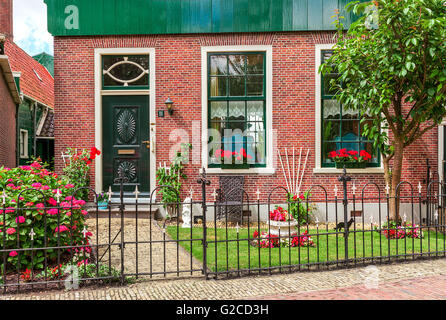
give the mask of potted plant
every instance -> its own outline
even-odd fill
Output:
[[[109,203],[107,195],[103,193],[101,193],[97,195],[97,201],[98,209],[101,210],[107,210],[108,208],[108,203]]]
[[[270,235],[280,235],[282,236],[295,235],[298,233],[295,228],[298,224],[298,221],[294,219],[294,217],[286,210],[280,206],[276,206],[275,210],[274,210],[269,213],[269,217]]]
[[[331,151],[328,156],[335,162],[336,168],[340,169],[344,168],[358,168],[358,169],[366,167],[367,163],[371,158],[370,154],[364,150],[359,151],[353,150],[347,151],[347,149],[346,148],[336,151]]]
[[[248,155],[245,149],[241,148],[238,152],[234,151],[220,149],[216,150],[215,155],[217,161],[221,163],[221,169],[249,169],[250,166],[247,161],[248,159],[252,159],[252,156]]]

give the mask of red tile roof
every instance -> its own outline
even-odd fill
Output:
[[[47,106],[54,108],[54,79],[45,67],[40,64],[13,42],[12,43],[8,38],[5,43],[5,54],[8,56],[12,71],[17,72],[21,72],[20,83],[21,92],[25,95]]]

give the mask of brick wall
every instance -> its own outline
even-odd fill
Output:
[[[315,184],[324,186],[331,196],[339,174],[312,174],[315,163],[315,44],[333,43],[333,34],[326,32],[294,32],[290,33],[197,35],[130,36],[116,37],[55,37],[56,147],[55,154],[60,155],[61,151],[67,147],[90,147],[94,145],[94,48],[111,48],[148,47],[156,49],[156,110],[165,109],[164,102],[168,96],[179,106],[173,117],[157,118],[157,162],[168,161],[168,153],[170,146],[177,142],[169,142],[169,134],[173,128],[182,128],[191,133],[192,120],[201,119],[201,46],[240,45],[273,45],[273,128],[278,130],[278,146],[282,149],[302,146],[311,150],[303,185],[304,190]],[[433,129],[406,151],[403,171],[403,178],[416,185],[426,177],[426,157],[437,170],[437,130]],[[250,175],[246,176],[246,188],[255,200],[254,193],[259,186],[263,198],[274,187],[285,184],[280,166],[275,164],[277,171],[275,175],[266,176]],[[353,174],[357,187],[373,182],[384,188],[382,174]],[[195,182],[200,166],[188,164],[186,172],[190,178],[183,190],[188,191],[192,186],[197,196],[200,187]],[[218,187],[218,178],[211,175],[212,183],[209,192]],[[60,172],[62,165],[62,160],[56,155],[56,167]],[[314,194],[320,193],[314,189]]]
[[[0,34],[4,34],[8,37],[12,37],[13,35],[13,0],[0,0]]]
[[[0,123],[0,167],[5,166],[11,168],[15,167],[16,163],[16,121],[15,117],[16,111],[16,107],[8,87],[2,73],[0,71],[0,108],[1,112]]]

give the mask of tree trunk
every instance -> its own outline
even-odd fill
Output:
[[[389,219],[395,221],[399,221],[399,207],[400,205],[398,197],[399,197],[399,189],[397,192],[397,188],[401,180],[402,172],[403,156],[404,142],[402,138],[395,137],[394,146],[394,154],[393,159],[392,170],[391,175],[389,171],[385,172],[391,176],[386,180],[387,184],[390,180],[390,195],[389,204]],[[389,164],[386,165],[389,167]]]

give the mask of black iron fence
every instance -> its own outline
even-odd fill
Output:
[[[193,276],[211,278],[324,269],[411,260],[421,258],[444,257],[446,253],[445,193],[443,183],[431,180],[428,186],[415,186],[403,181],[397,188],[397,197],[391,198],[387,190],[382,190],[377,184],[369,183],[359,188],[345,172],[334,187],[334,197],[327,196],[333,191],[324,186],[313,186],[302,194],[290,194],[284,187],[276,187],[267,194],[257,194],[257,199],[252,200],[246,190],[237,187],[230,191],[240,195],[239,201],[228,201],[229,197],[215,196],[212,200],[207,198],[210,182],[204,173],[197,182],[201,185],[201,195],[193,195],[173,203],[160,203],[157,195],[164,185],[153,191],[149,199],[139,199],[137,191],[132,199],[124,197],[125,179],[118,181],[121,187],[118,197],[109,196],[110,203],[101,204],[95,191],[84,187],[75,190],[71,196],[61,199],[56,193],[52,199],[44,199],[40,191],[33,189],[23,190],[15,201],[15,206],[8,205],[4,195],[0,219],[0,251],[1,287],[4,293],[38,289],[77,288],[81,285],[104,283],[109,284],[122,284],[142,278],[161,278]],[[86,189],[95,201],[77,199]],[[35,194],[32,202],[24,203],[26,193]]]

